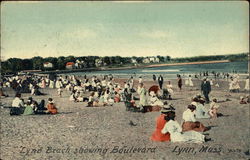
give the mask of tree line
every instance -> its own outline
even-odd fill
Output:
[[[143,60],[148,57],[138,57],[134,56],[132,57],[110,56],[101,57],[97,56],[85,56],[79,57],[71,56],[63,57],[65,56],[55,57],[48,57],[44,58],[37,56],[29,59],[11,58],[7,59],[9,60],[3,61],[1,63],[1,72],[2,74],[9,73],[13,73],[24,70],[46,70],[43,65],[45,62],[49,62],[53,64],[53,67],[49,69],[52,70],[65,70],[67,66],[65,66],[67,62],[75,62],[79,61],[84,62],[84,68],[92,68],[99,67],[101,66],[97,66],[97,61],[101,59],[102,63],[107,67],[112,66],[116,66],[135,65],[134,63],[139,64],[137,65],[143,64]],[[226,55],[204,56],[189,57],[181,58],[172,58],[169,56],[154,56],[160,60],[156,62],[158,63],[165,63],[188,62],[206,61],[215,60],[222,60],[239,61],[248,60],[248,54],[250,53],[243,53],[239,54]]]

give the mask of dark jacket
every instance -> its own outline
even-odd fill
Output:
[[[208,93],[211,91],[211,86],[209,81],[203,81],[201,85],[201,91]]]

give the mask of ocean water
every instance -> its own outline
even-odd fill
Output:
[[[212,72],[212,71],[222,73],[231,73],[236,72],[245,77],[249,74],[248,68],[248,64],[247,60],[242,62],[234,62],[224,63],[204,64],[180,65],[176,66],[166,66],[150,68],[130,69],[122,70],[104,71],[84,72],[80,72],[70,73],[70,75],[75,75],[79,76],[84,75],[95,75],[99,76],[111,74],[116,76],[117,77],[122,78],[126,78],[131,76],[136,77],[143,76],[141,77],[148,78],[152,78],[153,73],[157,76],[161,74],[165,77],[170,78],[176,78],[176,75],[179,74],[183,76],[198,74],[205,71]]]

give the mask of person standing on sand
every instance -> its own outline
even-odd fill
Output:
[[[181,92],[182,84],[182,80],[181,75],[178,74],[177,76],[178,78],[178,86]]]
[[[140,76],[138,81],[140,82],[138,82],[139,84],[143,83],[142,77]]]
[[[206,77],[204,78],[203,79],[203,80],[201,84],[201,91],[202,91],[204,96],[206,100],[206,103],[209,103],[210,102],[209,98],[209,94],[211,91],[211,86],[209,80],[208,82]]]
[[[138,91],[138,93],[140,97],[139,106],[141,107],[142,105],[142,107],[147,105],[147,90],[145,88],[143,83],[140,83],[140,87]]]
[[[189,75],[188,82],[190,87],[193,87],[194,86],[193,83],[191,75]]]
[[[153,81],[156,81],[156,77],[153,73]]]
[[[245,81],[245,85],[244,89],[247,91],[249,91],[249,77],[248,75]]]
[[[162,89],[163,84],[164,80],[161,74],[158,78],[158,81],[160,89]]]

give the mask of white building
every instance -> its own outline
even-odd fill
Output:
[[[53,68],[53,64],[50,62],[45,62],[44,64],[43,62],[43,67],[46,68]]]

